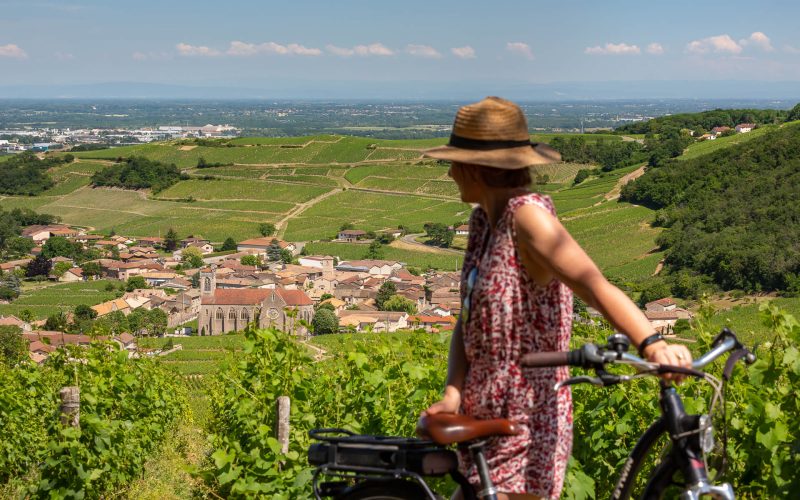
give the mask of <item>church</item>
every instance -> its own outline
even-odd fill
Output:
[[[314,315],[313,301],[301,290],[291,290],[276,288],[218,289],[216,285],[216,269],[213,267],[200,269],[201,303],[200,314],[198,318],[198,327],[200,335],[218,335],[233,331],[243,330],[249,323],[256,321],[259,328],[273,327],[304,336],[308,334],[308,329],[299,322],[302,320],[310,324]]]

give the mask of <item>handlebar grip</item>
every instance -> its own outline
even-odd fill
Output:
[[[521,365],[527,367],[554,367],[571,365],[570,359],[573,352],[561,351],[555,352],[535,352],[524,355],[521,360]]]

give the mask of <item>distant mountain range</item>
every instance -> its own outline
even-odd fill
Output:
[[[323,82],[314,81],[288,84],[255,84],[247,86],[221,85],[188,85],[134,82],[118,82],[54,85],[24,85],[0,86],[0,99],[36,98],[107,99],[277,99],[416,99],[456,100],[471,99],[486,95],[501,95],[515,100],[554,101],[620,99],[763,99],[800,100],[800,82],[793,81],[775,82],[751,81],[624,81],[535,83],[513,82],[506,83],[488,82],[421,82],[407,81],[373,82],[353,81]]]

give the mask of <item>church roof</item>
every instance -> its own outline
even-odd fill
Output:
[[[213,296],[204,296],[202,299],[202,305],[252,305],[259,304],[269,296],[271,290],[267,289],[215,289]]]
[[[313,301],[301,290],[288,290],[279,288],[271,289],[253,288],[255,289],[216,289],[213,296],[206,296],[202,298],[202,305],[254,305],[259,304],[268,298],[273,291],[278,294],[287,306],[294,306],[313,305]]]

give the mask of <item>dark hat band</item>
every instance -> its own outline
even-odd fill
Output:
[[[455,134],[451,134],[448,146],[464,149],[473,150],[485,150],[508,149],[535,145],[529,140],[482,140],[463,137]]]

